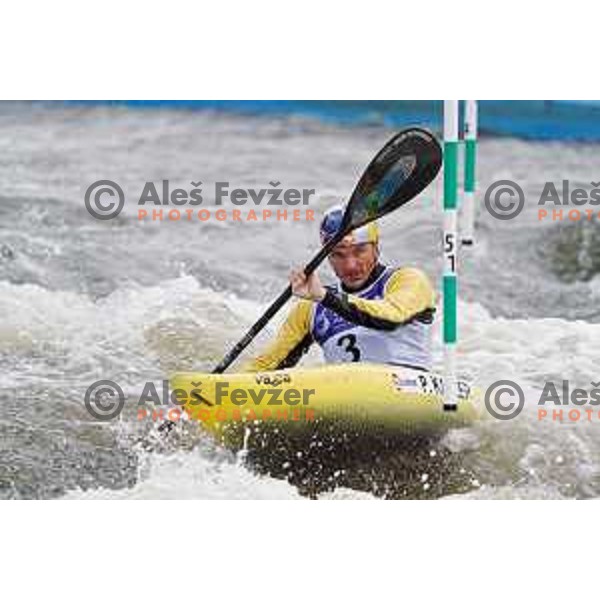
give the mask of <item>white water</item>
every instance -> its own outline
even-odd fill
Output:
[[[93,180],[110,176],[133,189],[145,180],[232,179],[237,185],[263,185],[276,175],[289,186],[317,187],[316,211],[349,193],[360,170],[391,132],[377,129],[340,129],[308,121],[259,119],[196,113],[108,110],[38,112],[35,119],[22,108],[20,113],[0,115],[0,131],[16,141],[7,164],[1,164],[1,244],[11,250],[0,255],[0,494],[8,497],[215,498],[300,498],[295,485],[249,470],[241,457],[217,451],[197,433],[150,453],[136,443],[152,426],[137,421],[134,403],[146,380],[158,383],[176,369],[209,370],[280,291],[290,265],[304,262],[318,244],[312,224],[202,225],[162,224],[141,225],[130,218],[107,224],[94,223],[82,207],[83,190]],[[506,228],[480,212],[477,247],[462,259],[459,361],[461,371],[470,374],[481,388],[499,379],[512,379],[526,390],[526,409],[519,418],[506,422],[487,420],[468,430],[451,432],[438,449],[461,461],[448,472],[433,460],[424,462],[406,495],[455,497],[456,487],[442,483],[458,470],[466,497],[597,497],[600,489],[600,422],[567,424],[537,420],[537,400],[545,381],[567,379],[584,389],[600,379],[597,364],[600,348],[599,279],[562,283],[552,273],[541,243],[551,243],[556,227],[529,222]],[[598,153],[585,146],[488,140],[481,145],[481,186],[502,177],[524,178],[531,189],[544,180],[571,176],[585,181],[598,172]],[[392,263],[422,265],[436,281],[441,269],[438,255],[440,212],[431,195],[387,218],[382,224],[384,257]],[[86,388],[100,378],[119,382],[128,398],[119,422],[102,425],[91,420],[82,403]],[[381,497],[340,484],[333,492],[320,493],[318,497]],[[316,348],[304,362],[320,361]],[[65,142],[53,146],[49,161],[49,139]],[[275,330],[276,320],[258,343]],[[441,357],[438,328],[436,356]]]

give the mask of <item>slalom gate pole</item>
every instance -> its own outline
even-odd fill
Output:
[[[465,100],[465,109],[463,125],[463,135],[465,152],[464,155],[464,193],[462,210],[461,245],[471,246],[474,242],[475,204],[476,174],[477,123],[478,116],[477,115],[478,108],[476,100]]]
[[[444,356],[444,410],[457,410],[457,401],[455,353],[457,338],[457,222],[458,152],[459,100],[445,100],[444,104],[443,123],[443,145],[444,149],[443,164],[443,175],[444,187],[443,196],[444,218],[443,248],[444,258],[443,287],[443,334]]]

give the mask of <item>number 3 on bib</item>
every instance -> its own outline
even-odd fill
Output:
[[[348,334],[339,338],[336,344],[344,349],[344,350],[352,355],[352,360],[349,362],[359,362],[361,357],[360,349],[356,345],[356,336],[353,334]]]

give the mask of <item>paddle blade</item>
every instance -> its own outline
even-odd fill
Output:
[[[341,229],[345,234],[396,209],[414,198],[434,180],[442,166],[442,150],[435,136],[427,130],[419,128],[408,128],[395,135],[371,161],[357,185],[349,201]]]

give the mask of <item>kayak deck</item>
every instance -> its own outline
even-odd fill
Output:
[[[457,386],[458,404],[456,411],[445,411],[443,407],[443,379],[438,375],[401,367],[363,363],[352,363],[309,368],[252,373],[207,374],[203,373],[176,373],[170,380],[172,392],[176,392],[190,418],[199,421],[203,427],[227,445],[239,445],[241,435],[247,435],[249,427],[263,431],[274,428],[292,435],[303,434],[327,427],[340,430],[418,433],[441,430],[469,425],[479,417],[474,401],[475,395],[466,382],[460,381]]]

